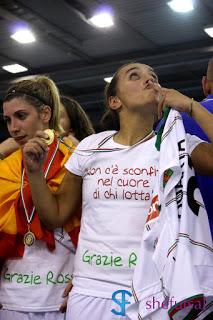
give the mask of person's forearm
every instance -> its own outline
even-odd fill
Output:
[[[213,114],[212,114],[198,103],[199,102],[193,101],[191,114],[192,118],[196,121],[206,134],[209,138],[212,143],[213,143]]]
[[[32,173],[28,172],[28,180],[29,180],[32,199],[40,218],[44,224],[48,227],[52,229],[59,227],[63,225],[63,221],[61,221],[58,208],[56,197],[50,190],[46,182],[42,172],[36,173]]]
[[[0,144],[0,153],[2,156],[2,158],[5,158],[6,157],[15,151],[19,148],[19,146],[15,141],[13,138],[9,138],[7,139]]]

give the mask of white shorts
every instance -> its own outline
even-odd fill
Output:
[[[121,307],[112,300],[110,299],[101,298],[95,297],[74,293],[71,291],[69,295],[68,303],[67,307],[66,316],[65,320],[122,320],[129,320],[128,316],[123,315],[119,315],[122,313]]]
[[[65,315],[58,311],[46,312],[21,312],[17,311],[7,310],[2,309],[1,311],[0,309],[0,320],[63,320],[65,319]]]

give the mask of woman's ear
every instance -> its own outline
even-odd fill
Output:
[[[210,87],[209,82],[207,78],[207,76],[203,76],[202,81],[202,85],[203,91],[205,96],[208,96],[210,93]]]
[[[51,119],[52,111],[50,107],[51,106],[45,105],[44,105],[40,113],[40,117],[43,123],[45,124],[49,123],[50,119]]]
[[[71,128],[70,127],[69,133],[74,136],[75,136],[75,133],[73,129]]]
[[[108,100],[108,104],[111,109],[116,110],[120,108],[122,104],[121,103],[120,99],[116,96],[110,96]]]

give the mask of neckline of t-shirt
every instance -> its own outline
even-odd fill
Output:
[[[114,137],[117,132],[114,133],[110,138],[110,139],[117,148],[126,149],[128,149],[136,147],[138,145],[139,145],[143,143],[143,144],[150,141],[154,138],[156,137],[156,135],[154,131],[151,131],[149,134],[142,139],[140,140],[136,143],[132,145],[124,145],[119,143],[114,140]]]
[[[128,150],[137,146],[141,144],[150,143],[149,141],[152,141],[156,136],[155,132],[154,131],[150,132],[147,136],[142,139],[135,144],[130,146],[128,145],[123,145],[116,142],[115,142],[113,138],[117,131],[115,131],[109,135],[105,136],[105,138],[99,143],[97,147],[93,148],[85,149],[82,150],[77,148],[75,151],[74,150],[75,154],[77,149],[78,152],[84,152],[94,154],[92,153],[107,152],[119,151]],[[111,145],[106,146],[106,142],[107,144],[109,141]]]

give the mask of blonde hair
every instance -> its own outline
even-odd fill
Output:
[[[31,79],[19,81],[14,84],[9,88],[3,101],[8,101],[14,98],[20,97],[24,99],[35,107],[39,111],[43,105],[48,105],[51,109],[51,117],[49,123],[49,127],[59,132],[63,131],[59,123],[59,118],[60,98],[58,89],[55,83],[51,79],[46,76],[37,76]]]

